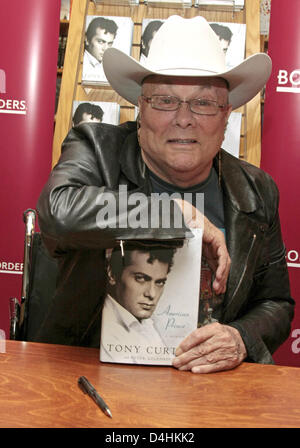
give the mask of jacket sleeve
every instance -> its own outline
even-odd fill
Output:
[[[278,193],[277,188],[272,180],[269,184],[273,190],[272,201],[268,205],[273,211],[270,217],[271,221],[265,232],[260,254],[257,261],[252,278],[247,280],[251,286],[249,292],[248,298],[236,319],[228,324],[239,330],[245,344],[247,350],[248,356],[247,360],[251,362],[264,363],[274,363],[272,355],[276,350],[288,337],[290,332],[294,311],[294,301],[290,295],[289,277],[285,255],[285,248],[282,239],[278,210]]]
[[[40,227],[48,248],[52,254],[72,249],[103,249],[114,245],[115,240],[126,239],[159,239],[182,238],[186,236],[186,229],[184,225],[179,228],[168,229],[163,227],[161,216],[156,227],[149,227],[151,209],[149,196],[144,195],[146,185],[132,185],[120,170],[119,157],[120,149],[128,135],[128,130],[120,126],[100,125],[90,126],[85,124],[71,130],[63,144],[61,157],[58,163],[54,168],[40,196],[37,206]],[[144,219],[139,222],[146,225],[128,226],[127,222],[130,216],[135,224],[134,215],[137,205],[140,216]],[[171,207],[171,213],[181,214],[176,203],[172,200]],[[123,183],[123,190],[119,190],[119,183]],[[137,165],[135,170],[140,169]]]

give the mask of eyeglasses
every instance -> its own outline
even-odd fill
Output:
[[[220,109],[225,109],[228,105],[220,105],[215,101],[202,98],[193,99],[188,101],[184,101],[179,99],[178,97],[165,95],[155,95],[148,97],[142,95],[142,97],[146,102],[150,104],[153,109],[165,111],[174,111],[178,110],[182,103],[187,103],[191,111],[192,112],[199,115],[208,115],[212,116],[217,114]]]

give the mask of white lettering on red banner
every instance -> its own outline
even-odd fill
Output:
[[[292,342],[291,347],[292,352],[296,354],[300,353],[300,329],[294,329],[292,332],[291,337],[296,339]]]
[[[0,97],[0,113],[11,114],[17,114],[26,115],[27,111],[26,101],[25,100],[13,99],[1,99]],[[0,93],[6,93],[6,74],[4,70],[0,69]]]
[[[286,70],[282,69],[280,69],[277,76],[278,82],[278,87],[277,85],[276,90],[277,92],[286,93],[288,92],[293,93],[300,93],[300,69],[296,69],[290,72]]]
[[[8,274],[6,273],[13,274],[22,274],[23,272],[23,263],[17,262],[0,261],[0,273],[3,273]]]
[[[0,99],[0,113],[13,114],[21,114],[26,115],[27,112],[26,101],[24,100],[9,99],[5,100],[4,99]]]
[[[300,266],[300,259],[299,252],[296,250],[291,250],[287,251],[287,265],[290,267],[294,267],[299,268]]]

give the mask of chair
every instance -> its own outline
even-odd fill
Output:
[[[23,268],[21,299],[10,298],[10,339],[32,341],[34,340],[41,323],[44,319],[47,310],[54,294],[58,269],[56,260],[50,257],[43,243],[40,233],[35,231],[35,226],[36,214],[35,210],[29,209],[24,212],[23,216],[25,225],[25,234]]]

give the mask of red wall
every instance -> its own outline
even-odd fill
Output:
[[[272,175],[278,186],[280,193],[280,214],[283,236],[287,251],[287,257],[293,297],[296,301],[296,311],[291,334],[287,342],[276,352],[275,359],[278,364],[294,366],[300,366],[300,247],[300,201],[299,197],[300,183],[300,78],[300,28],[299,24],[300,10],[300,0],[271,0],[271,10],[269,44],[269,53],[273,63],[272,75],[267,85],[264,112],[261,167]]]
[[[14,296],[20,298],[21,290],[21,277],[24,242],[23,211],[28,208],[35,208],[39,194],[48,177],[51,167],[55,103],[57,60],[60,12],[60,0],[29,0],[23,1],[1,0],[0,27],[0,171],[0,203],[1,207],[0,224],[0,328],[5,331],[8,339],[9,331],[9,297]]]

